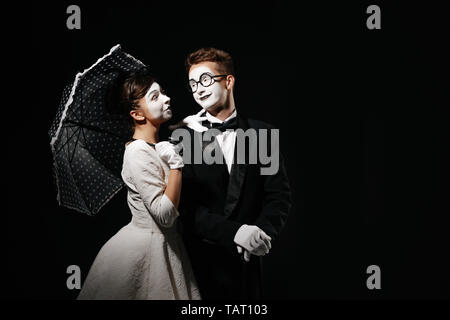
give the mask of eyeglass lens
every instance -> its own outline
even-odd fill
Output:
[[[212,83],[213,78],[210,74],[206,73],[205,73],[200,76],[200,80],[199,83],[204,87],[210,86]],[[195,93],[198,87],[198,82],[192,79],[189,82],[189,86],[193,94],[194,93]]]

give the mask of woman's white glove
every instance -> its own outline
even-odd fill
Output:
[[[202,110],[197,113],[197,114],[189,116],[185,118],[181,121],[174,125],[169,126],[169,130],[174,130],[180,127],[186,126],[198,132],[203,132],[208,130],[208,128],[201,125],[201,121],[207,120],[207,117],[205,116],[202,117],[201,115],[206,112],[203,108]]]
[[[181,152],[182,146],[180,142],[177,146],[171,143],[166,141],[158,142],[155,146],[156,151],[161,159],[169,165],[170,169],[175,169],[182,168],[184,165],[183,160],[180,154],[179,155],[180,150]]]

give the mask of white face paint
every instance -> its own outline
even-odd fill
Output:
[[[153,118],[157,120],[161,120],[165,121],[169,120],[172,116],[172,111],[169,109],[170,105],[170,98],[163,93],[158,83],[154,82],[151,86],[147,92],[145,96],[145,100],[147,105],[147,108]]]
[[[215,80],[213,84],[207,87],[203,87],[201,83],[197,83],[197,91],[193,95],[195,100],[202,108],[206,109],[215,109],[216,107],[225,105],[227,98],[227,91],[223,84],[219,83],[219,81],[223,81],[224,77],[220,77],[213,79]],[[209,67],[204,64],[198,64],[200,65],[192,67],[189,73],[189,79],[194,79],[195,81],[199,81],[200,77],[203,73],[208,73],[211,75],[218,75],[218,73],[212,71]]]

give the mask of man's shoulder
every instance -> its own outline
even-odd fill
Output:
[[[249,127],[249,128],[258,129],[274,129],[275,127],[275,126],[271,124],[260,120],[248,118],[247,120]]]

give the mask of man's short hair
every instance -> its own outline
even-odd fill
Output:
[[[186,59],[185,64],[187,72],[189,72],[191,66],[203,62],[213,62],[217,63],[219,70],[221,74],[229,74],[234,75],[234,68],[233,61],[230,54],[222,50],[214,48],[208,47],[206,48],[201,48],[190,54],[188,56]]]

